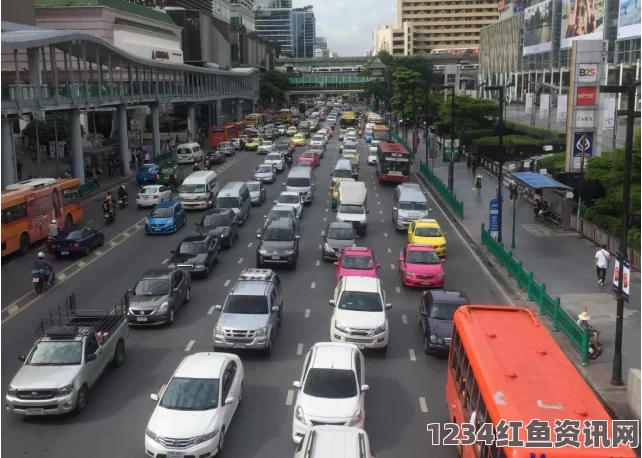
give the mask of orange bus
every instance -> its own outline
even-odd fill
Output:
[[[213,148],[217,148],[220,142],[229,142],[232,138],[236,138],[236,128],[232,123],[228,123],[223,126],[213,126],[210,131],[210,146]]]
[[[375,125],[373,135],[373,140],[380,141],[387,141],[391,140],[391,138],[390,129],[386,126],[382,124],[378,125]]]
[[[30,245],[46,238],[48,234],[48,227],[52,220],[56,219],[60,228],[76,223],[82,219],[82,206],[79,179],[64,179],[40,178],[25,181],[8,186],[1,194],[1,227],[2,257],[17,252],[24,254],[28,252]]]
[[[264,115],[259,113],[253,113],[245,116],[244,123],[246,128],[248,127],[252,127],[257,128],[263,125],[265,121]]]
[[[245,123],[242,121],[238,121],[232,123],[235,127],[236,138],[238,138],[245,134]]]
[[[511,433],[511,438],[523,441],[538,439],[527,437],[526,424],[537,419],[550,425],[550,439],[554,444],[557,439],[555,421],[570,420],[583,428],[585,420],[599,420],[608,421],[609,438],[613,438],[611,418],[587,383],[534,313],[524,306],[461,306],[455,313],[447,375],[446,398],[450,419],[456,424],[475,423],[479,432],[481,424],[488,423],[497,426],[501,419],[507,422],[523,422],[524,427],[517,430],[516,439]],[[531,445],[527,448],[510,445],[499,447],[479,441],[471,445],[457,445],[461,458],[541,458],[632,458],[636,456],[628,445],[609,448],[598,443],[597,447],[585,447],[583,433],[578,436],[579,443],[577,448],[570,446],[553,448]],[[496,434],[499,429],[495,428],[489,433]]]

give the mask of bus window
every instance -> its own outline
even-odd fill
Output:
[[[72,188],[64,189],[62,195],[63,193],[63,201],[64,205],[72,204],[81,204],[81,199],[79,187],[74,187]]]
[[[22,218],[27,216],[27,210],[25,204],[20,204],[15,206],[2,210],[1,217],[1,221],[3,224],[7,224],[18,219]]]

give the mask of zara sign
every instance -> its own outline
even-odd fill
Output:
[[[591,129],[594,127],[595,115],[595,110],[579,110],[579,109],[575,111],[575,128],[582,128]]]

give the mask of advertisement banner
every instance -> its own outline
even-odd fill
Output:
[[[533,95],[532,93],[528,93],[527,95],[526,93],[525,106],[525,114],[529,116],[532,112],[533,108]]]
[[[597,82],[598,76],[598,64],[578,64],[578,71],[576,79],[576,82],[583,83],[590,83]]]
[[[574,126],[575,128],[590,129],[594,128],[595,116],[595,110],[587,110],[579,109],[575,111],[575,121]]]
[[[527,8],[524,13],[524,42],[523,55],[527,55],[551,51],[552,47],[552,13],[553,9],[552,0],[546,0],[534,6]]]
[[[615,127],[616,98],[614,94],[608,94],[612,97],[605,97],[603,104],[603,129],[614,129]]]
[[[587,159],[593,155],[593,132],[575,132],[573,138],[573,168],[578,169],[582,168],[582,156],[584,159],[584,170],[587,166]]]
[[[603,40],[605,0],[563,0],[562,5],[562,12],[560,48],[564,49],[570,48],[573,41],[582,40]],[[635,0],[628,0],[632,2]]]
[[[549,114],[550,102],[550,95],[548,94],[543,94],[540,96],[539,117],[541,119],[548,119]]]
[[[490,200],[489,205],[489,228],[491,236],[497,241],[499,230],[499,202],[496,198]]]
[[[614,271],[612,287],[613,292],[616,294],[618,293],[618,289],[619,275],[623,270],[623,280],[622,291],[624,299],[627,303],[629,302],[630,284],[630,262],[625,259],[623,264],[624,266],[622,270],[622,255],[618,252],[616,255]]]
[[[618,24],[617,39],[621,39],[637,37],[641,37],[641,12],[642,4],[637,0],[619,0],[619,15]]]
[[[597,104],[597,88],[593,86],[588,87],[578,87],[576,93],[577,94],[576,101],[576,106],[593,106]]]
[[[558,95],[557,102],[557,115],[556,119],[558,123],[566,122],[567,118],[567,107],[568,99],[567,95]]]

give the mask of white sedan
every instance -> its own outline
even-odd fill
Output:
[[[303,205],[300,194],[295,191],[285,191],[280,194],[277,200],[274,201],[274,203],[282,206],[288,206],[294,209],[297,218],[301,218],[303,209]]]
[[[243,392],[244,369],[239,356],[225,353],[195,353],[184,358],[161,394],[151,394],[151,400],[158,402],[148,423],[145,435],[145,447],[147,455],[153,458],[177,456],[213,456],[222,451],[225,443],[225,437],[235,413],[242,401]]]
[[[377,157],[376,153],[374,153],[370,152],[367,157],[367,161],[368,165],[376,165],[377,163]]]
[[[141,188],[136,198],[136,203],[138,207],[149,207],[154,206],[162,202],[171,201],[171,190],[169,187],[162,185],[148,185]]]

